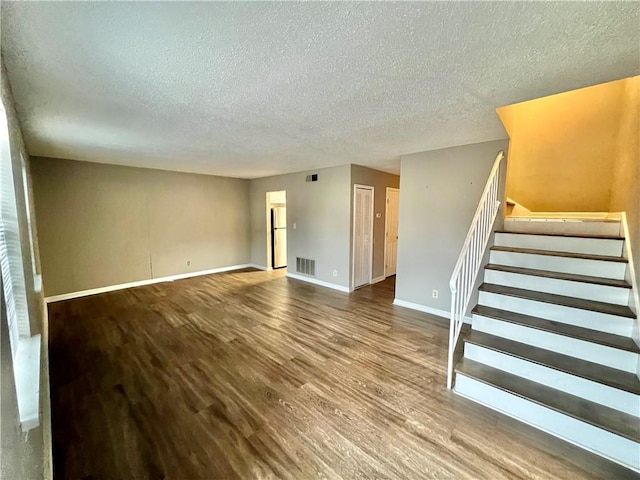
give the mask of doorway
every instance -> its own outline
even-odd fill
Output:
[[[286,191],[266,192],[267,235],[267,270],[286,268],[287,264],[287,222]]]
[[[385,266],[384,273],[385,278],[396,274],[397,266],[398,230],[399,206],[399,189],[387,187],[386,192],[385,230],[385,258],[384,262]]]
[[[374,186],[354,185],[354,190],[353,251],[353,285],[354,289],[371,283],[372,277],[373,243],[373,225],[374,203]]]

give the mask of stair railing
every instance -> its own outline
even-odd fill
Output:
[[[504,157],[504,152],[500,151],[497,156],[483,192],[469,230],[454,269],[449,283],[451,292],[451,309],[448,360],[447,388],[452,389],[454,354],[467,309],[480,268],[486,247],[491,235],[500,204],[499,197],[500,164]]]

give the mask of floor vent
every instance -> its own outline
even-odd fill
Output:
[[[315,260],[307,259],[299,257],[296,257],[296,272],[315,276]]]

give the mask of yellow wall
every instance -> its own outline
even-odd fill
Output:
[[[613,170],[613,179],[609,210],[613,212],[626,211],[631,241],[632,252],[635,268],[636,277],[640,276],[640,75],[626,83],[625,103],[620,128],[620,137],[626,140],[619,142],[616,158]],[[636,279],[640,284],[640,278]]]
[[[613,173],[612,189],[610,203],[611,211],[621,211],[628,210],[633,207],[640,212],[640,75],[626,82],[625,102],[620,125],[620,137],[626,141],[619,142]]]
[[[601,211],[609,211],[614,197],[617,212],[620,204],[629,201],[620,199],[632,195],[628,172],[637,166],[638,137],[637,116],[637,90],[639,76],[594,86],[500,108],[498,112],[510,136],[507,196],[533,211]],[[635,185],[637,198],[637,179]]]

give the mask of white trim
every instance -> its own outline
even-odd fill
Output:
[[[390,187],[386,187],[385,194],[385,211],[384,248],[383,256],[384,260],[383,270],[384,274],[384,279],[391,275],[387,275],[387,250],[388,228],[388,218],[389,196],[389,190],[400,192],[399,188]],[[397,252],[396,254],[396,272],[397,270]]]
[[[45,297],[45,302],[49,303],[92,295],[130,288],[135,287],[178,280],[193,277],[200,276],[253,267],[259,269],[265,269],[263,267],[252,264],[240,264],[202,271],[188,273],[162,277],[108,286],[92,289]]]
[[[431,314],[449,319],[450,317],[450,312],[444,310],[438,309],[420,304],[415,303],[402,300],[395,298],[392,304],[399,306]]]
[[[630,234],[627,221],[626,212],[621,212],[621,223],[623,236],[625,240],[624,245],[625,252],[623,256],[628,259],[628,266],[631,279],[633,302],[629,303],[635,303],[635,305],[629,305],[636,314],[640,313],[640,300],[639,289],[636,280],[635,266],[633,262]]]
[[[254,268],[259,270],[266,271],[272,270],[265,266],[253,263],[249,264],[244,268]]]
[[[291,273],[287,273],[286,277],[306,282],[347,293],[350,293],[350,288],[340,285],[319,280],[314,278],[296,274]]]
[[[415,310],[449,319],[451,315],[449,311],[442,310],[424,305],[406,301],[395,298],[393,302],[394,305]],[[464,323],[471,324],[473,318],[466,316],[464,318]]]
[[[375,189],[373,186],[357,184],[353,184],[353,198],[352,207],[353,217],[351,237],[352,238],[351,277],[351,290],[365,286],[366,284],[355,286],[355,258],[356,244],[355,240],[356,220],[356,212],[355,208],[356,202],[356,192],[358,188],[372,191],[371,192],[371,216],[370,231],[369,254],[370,259],[369,284],[372,284],[373,264],[373,239],[375,216]]]
[[[265,212],[266,218],[265,222],[266,244],[266,263],[267,265],[266,270],[272,270],[273,261],[272,256],[272,238],[272,231],[270,210],[271,206],[271,192],[267,191],[265,194]]]
[[[506,217],[517,221],[527,221],[533,219],[541,218],[543,220],[551,219],[555,220],[574,221],[620,221],[620,212],[536,212],[529,211],[526,215],[513,215]],[[513,200],[508,198],[507,201],[515,204],[519,204]]]
[[[21,427],[23,432],[28,431],[36,427],[40,424],[39,414],[40,398],[40,373],[41,335],[37,334],[28,338],[23,338],[19,340],[16,355],[14,360],[15,378],[15,384],[19,415]]]
[[[374,278],[371,280],[371,284],[379,283],[380,282],[385,280],[387,278],[384,276],[385,275]]]

